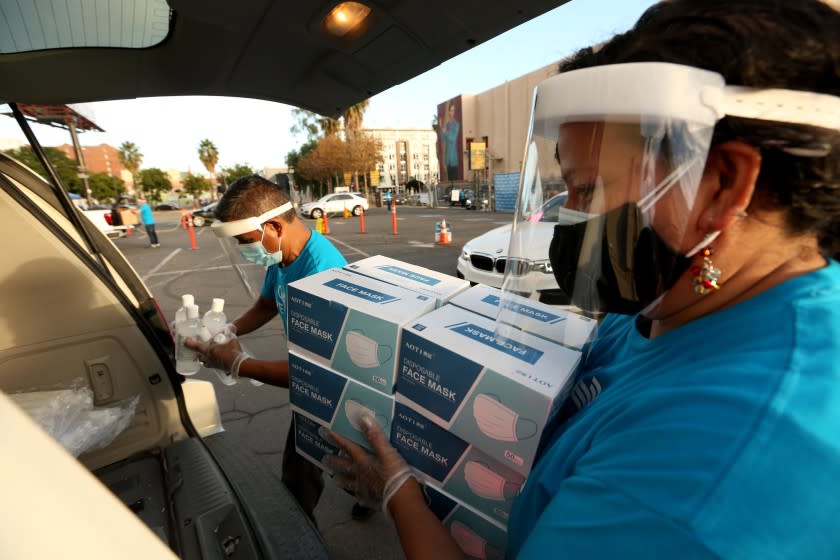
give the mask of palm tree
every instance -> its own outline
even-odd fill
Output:
[[[119,147],[118,158],[127,171],[128,170],[132,177],[132,188],[137,191],[137,173],[142,163],[143,155],[139,150],[139,149],[133,142],[125,141]]]
[[[218,162],[219,154],[217,148],[211,140],[207,139],[203,139],[200,143],[198,149],[198,155],[200,160],[207,170],[211,177],[211,196],[215,201],[217,189],[214,184],[213,186],[215,175],[215,168]]]
[[[362,127],[364,114],[368,108],[369,100],[364,100],[350,107],[345,111],[342,117],[344,122],[344,127],[348,137],[353,137]]]

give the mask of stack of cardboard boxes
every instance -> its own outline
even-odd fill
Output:
[[[482,286],[467,289],[467,282],[378,255],[289,285],[290,399],[295,416],[298,451],[323,467],[322,457],[337,450],[318,435],[318,425],[326,426],[367,447],[357,420],[365,412],[377,419],[397,449],[422,478],[430,506],[468,555],[480,548],[503,553],[506,545],[506,526],[511,507],[531,469],[543,429],[565,399],[581,356],[579,351],[596,323],[587,318]]]

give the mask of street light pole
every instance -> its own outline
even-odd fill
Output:
[[[88,206],[93,206],[92,196],[89,184],[87,171],[85,165],[82,147],[80,145],[76,129],[76,117],[72,117],[66,122],[69,128],[78,165],[78,176],[82,181],[85,189]]]

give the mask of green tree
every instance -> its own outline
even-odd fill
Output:
[[[135,190],[138,190],[137,173],[142,163],[143,155],[139,150],[139,149],[133,142],[125,141],[119,147],[118,157],[123,165],[129,172],[132,176],[132,185]]]
[[[247,164],[236,164],[228,168],[222,168],[222,174],[226,185],[229,185],[239,178],[250,175],[254,175],[255,171]]]
[[[318,114],[304,109],[294,108],[291,113],[295,123],[290,128],[291,133],[295,135],[301,134],[305,134],[308,141],[316,140],[323,136],[328,136],[337,133],[340,129],[340,121],[334,118]]]
[[[144,190],[152,201],[161,202],[161,193],[170,191],[172,188],[172,184],[167,174],[158,168],[148,168],[137,173]]]
[[[99,172],[90,175],[88,180],[93,198],[101,202],[109,200],[114,200],[125,190],[125,183],[120,179],[103,172]]]
[[[46,147],[44,150],[48,159],[55,170],[65,190],[85,196],[84,188],[78,176],[78,164],[75,160],[70,158],[62,151],[56,148]],[[43,177],[47,182],[51,182],[49,176],[31,147],[24,146],[18,149],[5,151],[8,155],[24,164]]]
[[[182,190],[196,199],[198,199],[202,193],[210,189],[211,186],[209,180],[202,176],[189,173],[182,179]]]
[[[219,157],[218,149],[212,141],[208,139],[202,139],[198,148],[198,154],[200,160],[207,170],[211,177],[215,177],[215,170]],[[215,189],[212,190],[211,198],[216,199]]]
[[[292,172],[293,182],[296,189],[306,186],[318,184],[317,182],[303,176],[297,172],[299,159],[304,157],[315,149],[318,143],[317,140],[309,140],[298,150],[293,150],[287,153],[286,160],[286,165]]]

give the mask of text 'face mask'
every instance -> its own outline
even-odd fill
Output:
[[[537,431],[537,425],[534,421],[522,418],[514,411],[504,405],[495,397],[485,394],[478,394],[473,403],[473,416],[481,432],[492,439],[503,441],[514,442],[533,437]]]

